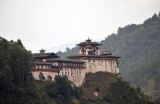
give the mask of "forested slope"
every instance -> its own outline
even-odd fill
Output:
[[[159,69],[154,64],[158,64],[160,59],[160,17],[155,14],[151,18],[147,19],[143,24],[139,25],[134,25],[134,24],[126,26],[123,28],[119,28],[117,34],[113,34],[111,35],[103,41],[100,43],[105,44],[100,48],[104,49],[105,48],[112,52],[112,53],[116,55],[119,55],[123,58],[120,59],[120,70],[122,75],[125,79],[130,81],[134,86],[140,86],[146,94],[153,95],[151,94],[154,94],[149,92],[154,92],[160,90],[160,88],[158,88],[158,84],[160,80],[158,76],[159,74],[160,75]],[[152,84],[156,85],[151,89],[149,88],[154,85]],[[155,71],[156,71],[158,75],[157,76],[155,75]],[[144,82],[145,84],[147,86],[144,86]]]
[[[1,37],[0,38],[0,104],[42,104],[46,103],[49,104],[53,104],[54,102],[54,100],[50,99],[44,92],[44,91],[37,88],[31,73],[31,70],[34,64],[33,58],[31,52],[26,50],[21,41],[21,40],[18,39],[17,41],[8,41],[5,39]]]
[[[148,19],[142,24],[137,25],[135,24],[128,25],[122,28],[123,27],[118,28],[117,34],[112,34],[105,38],[106,39],[100,42],[101,44],[102,42],[101,50],[106,49],[114,55],[121,56],[120,63],[120,70],[122,77],[126,80],[130,81],[132,85],[136,86],[140,86],[145,91],[149,91],[144,93],[151,95],[154,93],[148,93],[151,91],[147,88],[151,87],[149,83],[151,83],[151,82],[155,84],[155,87],[151,90],[154,90],[154,92],[160,91],[160,88],[157,88],[160,79],[157,77],[160,73],[159,71],[156,72],[157,76],[154,76],[154,78],[152,78],[155,70],[158,70],[157,67],[152,67],[155,63],[159,64],[160,56],[160,15],[155,14],[150,18]],[[77,54],[74,49],[78,49],[77,46],[76,48],[69,50],[64,53],[63,52],[63,57],[68,55],[69,54]],[[147,87],[144,88],[144,82]],[[150,77],[148,77],[149,75],[147,74],[151,73]],[[143,82],[143,83],[140,82],[144,81]]]

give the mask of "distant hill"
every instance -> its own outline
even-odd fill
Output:
[[[143,22],[143,24],[136,25],[136,24],[127,25],[127,26],[118,28],[117,34],[112,34],[105,38],[106,39],[100,42],[100,43],[104,44],[100,47],[101,50],[106,49],[114,55],[121,56],[120,63],[120,70],[121,74],[124,78],[126,80],[130,81],[130,83],[134,86],[141,86],[144,92],[145,93],[149,95],[153,95],[155,93],[148,93],[152,90],[151,89],[148,88],[151,87],[149,83],[155,84],[154,89],[153,87],[154,92],[160,91],[160,87],[157,87],[160,79],[158,75],[160,76],[159,71],[157,71],[158,76],[154,76],[154,72],[151,71],[159,70],[156,68],[158,67],[148,67],[153,65],[150,65],[156,63],[158,64],[160,59],[160,15],[154,14],[152,17]],[[78,54],[78,47],[75,47],[63,53],[58,52],[57,54],[60,56],[65,57],[65,56]],[[143,81],[145,81],[146,85],[145,88],[143,83],[139,83]],[[144,73],[148,70],[150,70],[150,72],[148,73]],[[151,74],[150,77],[149,76],[148,78],[149,74]],[[156,78],[151,78],[153,77],[158,77]],[[145,80],[143,79],[146,78]]]
[[[80,41],[79,39],[79,41],[75,41],[70,43],[65,44],[55,47],[54,46],[49,48],[44,49],[49,52],[57,52],[62,51],[60,52],[65,52],[67,47],[70,49],[76,46],[74,45],[77,44],[82,41]]]

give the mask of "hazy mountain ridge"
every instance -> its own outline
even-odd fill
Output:
[[[137,75],[141,75],[140,79],[144,74],[136,74],[139,73],[143,73],[143,71],[145,72],[144,66],[149,65],[152,63],[157,62],[160,60],[160,13],[158,16],[155,14],[150,18],[148,19],[142,24],[137,25],[135,24],[128,25],[122,28],[118,28],[118,30],[117,34],[114,34],[114,33],[105,38],[106,39],[100,42],[100,43],[104,44],[100,47],[101,51],[104,49],[106,49],[114,55],[120,56],[122,57],[120,60],[120,71],[122,75],[125,79],[126,80],[130,81],[134,86],[139,86],[143,88],[142,84],[140,83],[141,79],[136,80],[137,76]],[[64,53],[59,54],[58,52],[57,54],[63,57],[70,55],[73,55],[78,54],[78,47],[74,47],[74,48],[69,50]],[[157,91],[160,90],[160,89],[156,89]]]
[[[49,52],[65,52],[66,51],[66,47],[70,48],[70,49],[76,46],[74,45],[77,44],[82,41],[75,41],[70,43],[65,44],[55,47],[46,48],[45,50]]]

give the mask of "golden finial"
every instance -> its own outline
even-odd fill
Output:
[[[108,51],[104,49],[103,52],[103,53],[107,53]]]
[[[44,53],[46,51],[42,48],[40,51],[39,49],[40,53]]]
[[[88,40],[87,38],[86,42],[91,42],[91,38],[90,40],[88,36]]]

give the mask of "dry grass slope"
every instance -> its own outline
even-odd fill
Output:
[[[83,83],[82,88],[83,92],[83,96],[86,98],[102,98],[103,96],[104,95],[105,95],[109,88],[111,83],[115,82],[117,78],[118,79],[119,78],[118,75],[112,74],[113,73],[103,72],[98,72],[96,73],[89,73],[84,77],[86,77],[85,79],[85,83]],[[97,96],[93,93],[98,93],[98,96]]]

